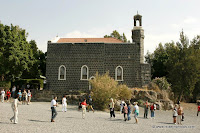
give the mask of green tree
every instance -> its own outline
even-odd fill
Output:
[[[188,96],[192,97],[192,93],[196,84],[198,80],[200,68],[200,62],[198,58],[200,56],[196,56],[196,54],[199,55],[199,50],[197,54],[197,52],[192,45],[189,44],[189,41],[187,37],[185,36],[183,30],[180,34],[180,42],[177,42],[175,47],[170,51],[169,58],[166,64],[168,72],[169,72],[168,77],[169,81],[172,85],[172,88],[174,92],[176,97],[178,97],[178,101],[182,99],[182,96]]]
[[[19,26],[13,26],[11,23],[11,26],[0,24],[0,57],[1,61],[0,68],[0,72],[1,80],[15,80],[16,78],[21,76],[24,70],[29,70],[29,65],[30,67],[33,63],[33,55],[31,50],[30,45],[26,40],[26,39],[28,35],[24,29],[19,28]]]
[[[118,39],[124,42],[127,42],[127,39],[124,33],[121,35],[120,35],[118,31],[114,30],[110,35],[105,35],[104,38],[112,38],[110,37]]]
[[[194,93],[192,93],[195,87],[195,90],[199,90],[196,87],[197,82],[199,82],[200,70],[200,60],[198,59],[200,56],[200,37],[198,36],[194,38],[190,43],[188,39],[184,34],[184,32],[180,32],[180,41],[176,43],[173,42],[167,43],[163,46],[162,44],[159,44],[158,49],[157,47],[153,54],[147,53],[146,57],[146,62],[150,63],[152,68],[152,78],[161,77],[166,77],[168,82],[170,82],[173,93],[174,92],[176,100],[181,100],[183,96],[188,99],[188,98],[192,98],[192,97]]]

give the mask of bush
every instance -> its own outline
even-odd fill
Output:
[[[9,81],[0,81],[0,87],[5,88],[11,88],[11,82]]]
[[[32,86],[33,89],[37,88],[39,85],[41,89],[42,87],[43,89],[43,79],[21,79],[23,80],[18,80],[12,83],[12,85],[16,85],[15,86],[19,85],[21,87],[24,85],[30,84],[28,85]]]
[[[95,79],[90,80],[90,82],[92,86],[91,95],[93,99],[94,107],[100,110],[104,110],[102,109],[108,108],[109,103],[111,98],[118,100],[116,99],[130,99],[131,97],[131,90],[125,85],[118,85],[118,82],[114,80],[114,79],[110,77],[108,72],[103,75],[100,75],[97,73],[96,72]]]
[[[153,79],[152,83],[155,83],[160,89],[161,90],[169,90],[170,92],[171,88],[171,84],[169,84],[165,77],[160,77],[162,78],[157,78]]]

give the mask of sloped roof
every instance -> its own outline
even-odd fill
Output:
[[[56,42],[59,43],[122,43],[124,42],[120,40],[115,38],[61,38]]]

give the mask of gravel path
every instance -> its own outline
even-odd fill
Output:
[[[20,133],[52,133],[50,132],[59,133],[65,132],[70,133],[121,133],[128,132],[126,133],[138,132],[147,133],[151,132],[158,133],[165,133],[169,132],[171,133],[175,132],[188,133],[198,133],[200,130],[200,115],[198,118],[196,115],[196,110],[185,110],[185,120],[182,125],[176,125],[172,124],[172,111],[156,111],[156,119],[143,119],[143,108],[140,108],[139,120],[139,124],[135,124],[134,125],[135,121],[132,114],[131,116],[132,120],[128,121],[127,122],[123,121],[123,115],[120,115],[117,111],[116,116],[117,117],[110,120],[109,113],[98,111],[94,113],[91,111],[86,113],[86,119],[82,119],[82,112],[78,111],[76,106],[68,106],[68,112],[62,112],[61,106],[57,107],[58,114],[55,120],[55,123],[51,123],[50,120],[51,116],[50,103],[38,102],[34,102],[29,105],[19,105],[19,113],[18,117],[20,123],[16,124],[11,123],[9,119],[13,116],[13,114],[10,103],[0,103],[0,133],[15,133],[13,132]]]

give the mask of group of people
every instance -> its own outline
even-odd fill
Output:
[[[124,115],[124,121],[131,120],[130,113],[134,114],[135,121],[136,125],[138,123],[139,109],[138,103],[136,102],[133,103],[133,109],[131,109],[131,105],[130,102],[124,102],[124,100],[121,100],[121,103],[120,114],[123,113]],[[26,92],[24,89],[24,91],[21,95],[19,91],[14,97],[14,99],[11,107],[12,107],[14,114],[14,116],[10,119],[11,123],[13,120],[15,124],[18,123],[18,105],[20,97],[20,95],[23,97],[22,98],[23,101]],[[173,109],[173,123],[176,124],[181,124],[181,120],[182,122],[184,120],[184,116],[183,109],[180,104],[180,102],[177,103]],[[147,100],[144,104],[144,118],[148,118],[148,112],[149,108],[151,112],[151,118],[154,118],[155,116],[156,104],[154,103],[150,104]],[[82,118],[85,119],[86,109],[87,108],[89,113],[90,108],[94,113],[94,110],[92,106],[92,99],[90,95],[88,100],[89,102],[89,104],[88,105],[85,98],[80,104],[82,109]],[[56,96],[52,99],[51,104],[51,112],[52,110],[51,122],[55,122],[55,119],[57,115],[56,107],[58,106],[57,101],[56,103],[57,98]],[[109,105],[110,113],[110,118],[111,120],[113,116],[115,119],[115,103],[111,97]],[[62,111],[65,112],[67,111],[67,100],[66,96],[63,96],[62,101]],[[200,111],[200,105],[198,105],[197,115],[197,117]],[[1,92],[1,94],[5,94],[3,93]],[[2,91],[4,91],[3,89]],[[24,96],[23,94],[24,93]]]
[[[88,101],[89,102],[87,105],[86,100],[85,98],[82,102],[79,103],[79,111],[81,107],[82,109],[82,118],[85,119],[86,109],[87,107],[89,113],[90,108],[93,112],[94,114],[94,110],[92,104],[92,99],[90,95]],[[52,99],[51,104],[51,112],[52,110],[51,122],[55,122],[55,119],[57,115],[56,107],[58,106],[58,103],[56,102],[57,98],[56,96]],[[62,111],[65,112],[67,111],[67,99],[65,94],[62,99]]]
[[[8,102],[11,96],[11,94],[10,90],[7,90],[6,93],[4,89],[2,89],[0,95],[1,93],[1,102],[3,103],[5,99],[6,99]]]
[[[124,121],[131,120],[130,113],[131,115],[131,111],[134,115],[136,125],[138,123],[139,107],[137,104],[139,103],[135,102],[132,104],[134,105],[133,108],[133,113],[132,111],[130,102],[125,103],[123,99],[122,98],[120,105],[120,114],[123,113],[124,115]],[[112,98],[111,97],[109,105],[110,111],[110,118],[114,117],[115,119],[115,115],[114,108],[115,104]]]
[[[27,103],[27,105],[29,105],[31,100],[32,95],[30,90],[28,90],[28,93],[24,88],[24,90],[22,93],[21,90],[18,90],[18,92],[16,92],[16,88],[17,87],[13,86],[12,91],[12,93],[10,92],[9,88],[6,92],[4,91],[6,90],[2,89],[0,95],[1,93],[1,101],[3,104],[4,100],[7,100],[8,103],[10,100],[11,94],[12,94],[12,97],[15,98],[15,94],[19,95],[18,101],[19,100],[23,104]]]
[[[156,105],[155,103],[151,103],[151,105],[148,101],[148,99],[144,104],[144,118],[146,118],[147,120],[148,116],[148,112],[150,109],[151,114],[151,118],[154,119],[155,119],[155,115]]]
[[[180,103],[179,101],[177,105],[176,103],[173,109],[173,123],[176,124],[181,124],[181,121],[184,121],[184,116],[183,109],[180,104]]]
[[[11,107],[13,111],[14,115],[10,120],[12,123],[14,120],[14,124],[17,124],[18,122],[18,104],[21,103],[25,105],[26,102],[28,106],[29,105],[31,100],[32,95],[30,90],[28,90],[28,94],[24,88],[24,90],[22,93],[21,90],[18,90],[18,92],[16,92],[17,90],[15,86],[12,87],[12,92],[10,92],[9,88],[5,93],[5,91],[3,88],[1,91],[1,102],[3,103],[6,98],[7,102],[9,102],[11,97],[13,98],[13,101]]]

